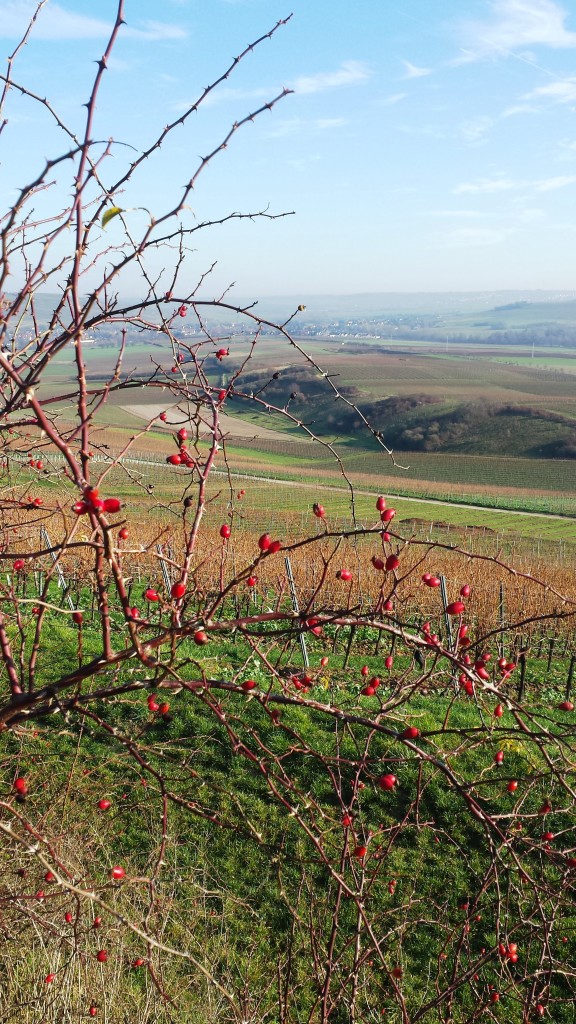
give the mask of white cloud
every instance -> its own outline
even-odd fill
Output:
[[[293,135],[301,131],[303,124],[302,118],[296,117],[289,119],[277,121],[274,127],[270,129],[265,133],[268,138],[282,138],[291,135]]]
[[[465,140],[470,143],[478,143],[484,141],[487,134],[494,125],[494,119],[488,116],[481,116],[466,121],[462,124],[460,130]]]
[[[409,79],[425,77],[432,73],[432,69],[417,66],[408,61],[404,60],[402,62],[405,68],[405,73],[404,78]]]
[[[464,43],[470,50],[465,57],[511,52],[527,46],[541,45],[556,48],[576,48],[576,32],[570,31],[565,24],[568,14],[565,8],[554,0],[489,0],[492,17],[484,21],[470,20],[461,24],[461,33]]]
[[[346,126],[348,122],[345,118],[319,118],[315,123],[315,127],[319,130],[323,131]]]
[[[569,103],[576,102],[576,77],[571,76],[561,80],[553,82],[537,88],[522,98],[526,100],[540,99],[549,100],[555,103]]]
[[[538,208],[526,208],[518,212],[517,219],[520,224],[529,225],[544,222],[547,218],[546,212],[542,209]]]
[[[552,191],[572,185],[576,183],[576,176],[572,175],[567,175],[563,176],[557,176],[534,183],[535,191],[543,192]]]
[[[408,97],[408,93],[395,93],[383,98],[379,102],[379,106],[392,106],[398,103]]]
[[[108,38],[113,23],[102,19],[77,13],[51,1],[41,10],[33,31],[34,38],[45,40],[62,40]],[[1,0],[0,5],[0,37],[17,39],[22,36],[37,6],[36,0]],[[178,26],[156,21],[141,22],[141,27],[123,26],[122,31],[123,36],[142,40],[155,41],[185,38],[186,32]]]
[[[304,132],[313,132],[330,130],[342,127],[348,124],[347,120],[343,118],[323,118],[308,120],[303,119],[299,117],[295,117],[278,122],[273,129],[269,129],[266,133],[267,138],[280,138]]]
[[[302,171],[307,170],[310,165],[320,162],[321,158],[320,154],[312,154],[299,158],[292,158],[287,161],[287,165],[297,171]]]
[[[460,183],[454,190],[454,194],[490,194],[504,191],[517,190],[523,183],[501,176],[494,178],[482,178],[472,182]]]
[[[520,114],[535,113],[539,113],[539,108],[535,106],[527,104],[516,104],[505,109],[500,116],[503,118],[508,118]]]
[[[461,183],[453,190],[455,194],[494,194],[500,192],[514,191],[518,192],[525,191],[548,192],[576,184],[576,176],[572,175],[557,176],[545,179],[529,180],[514,180],[501,175],[491,178],[482,178],[472,182]]]
[[[187,37],[187,32],[179,26],[151,20],[148,20],[141,23],[141,28],[134,28],[129,25],[124,28],[124,34],[137,38],[155,41],[183,39]]]
[[[203,102],[203,107],[210,107],[222,103],[240,101],[256,101],[256,103],[267,101],[272,98],[275,91],[262,87],[246,89],[222,86],[207,95]],[[188,109],[199,98],[196,94],[192,99],[179,101],[172,104],[171,109],[177,112],[182,112]]]
[[[452,137],[452,132],[442,126],[422,123],[417,125],[414,121],[412,121],[401,124],[399,130],[404,134],[417,137],[432,138],[441,141]]]
[[[65,10],[57,4],[48,4],[40,13],[34,29],[34,38],[45,39],[99,38],[108,36],[110,31],[110,23],[100,19],[77,14]],[[7,38],[21,37],[37,6],[34,0],[5,0],[0,9],[0,36]]]
[[[345,61],[338,70],[330,72],[321,72],[315,75],[298,77],[292,84],[292,88],[296,93],[307,94],[322,92],[335,88],[366,82],[372,77],[372,72],[365,63],[357,61]]]
[[[501,243],[514,233],[512,228],[490,228],[469,226],[471,227],[456,228],[445,237],[444,244],[447,247],[464,247],[493,246]]]
[[[437,210],[431,210],[426,212],[426,216],[437,218],[458,219],[486,219],[486,215],[485,211],[466,209],[459,210],[455,209],[441,209]]]

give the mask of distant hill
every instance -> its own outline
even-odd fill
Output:
[[[461,316],[465,318],[475,314],[496,314],[500,321],[504,317],[520,315],[548,322],[561,319],[576,319],[576,291],[530,290],[502,291],[454,292],[389,292],[341,295],[326,295],[304,294],[284,296],[243,296],[230,293],[226,299],[233,305],[247,306],[257,302],[253,310],[266,319],[282,322],[295,311],[300,303],[306,305],[305,318],[321,320],[402,315],[427,314],[433,316]],[[38,292],[36,298],[41,319],[48,319],[56,297],[51,294]],[[134,297],[126,296],[124,300],[127,304],[135,301]],[[202,298],[211,299],[207,292]]]

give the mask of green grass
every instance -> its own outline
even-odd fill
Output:
[[[522,951],[522,970],[514,974],[523,993],[522,974],[542,967],[528,909],[532,886],[525,894],[504,848],[500,853],[498,887],[484,882],[490,851],[483,828],[431,760],[417,758],[395,735],[407,724],[418,723],[421,750],[445,761],[459,780],[475,780],[474,790],[486,810],[523,816],[524,833],[510,840],[515,857],[540,881],[539,908],[547,914],[553,903],[547,888],[559,886],[554,865],[530,853],[543,827],[536,810],[552,784],[554,805],[567,803],[537,743],[517,729],[511,714],[495,721],[491,702],[454,698],[449,678],[438,674],[427,696],[419,691],[385,717],[390,732],[366,742],[367,730],[359,724],[336,730],[332,718],[302,706],[282,707],[280,725],[274,725],[265,702],[219,690],[225,723],[200,696],[184,691],[170,696],[170,722],[148,712],[145,690],[96,709],[97,720],[53,717],[5,741],[7,786],[15,767],[30,780],[26,812],[74,861],[84,883],[104,893],[126,917],[137,917],[147,903],[146,877],[157,862],[162,829],[161,799],[154,772],[162,773],[165,788],[181,803],[170,804],[168,841],[155,889],[157,911],[151,922],[166,943],[185,946],[226,986],[250,993],[253,1020],[275,1020],[275,989],[269,976],[291,942],[295,968],[288,978],[293,1019],[311,1019],[325,958],[316,976],[310,942],[311,928],[320,954],[326,949],[338,887],[290,808],[295,806],[304,823],[354,891],[362,885],[362,903],[378,935],[386,935],[383,967],[372,951],[373,968],[360,972],[359,1012],[368,1015],[370,1006],[394,1006],[387,970],[403,965],[402,992],[411,1013],[426,999],[430,965],[440,965],[440,987],[448,984],[452,969],[477,962],[478,983],[457,988],[452,1007],[453,1022],[464,1022],[494,984],[506,992],[510,975],[494,948],[502,934],[514,935]],[[154,953],[175,1006],[168,1012],[145,978],[128,969],[133,956],[148,954],[136,936],[126,937],[108,914],[96,935],[91,927],[95,909],[81,899],[75,939],[85,958],[86,997],[101,990],[91,968],[96,947],[110,950],[108,1012],[112,1018],[128,1002],[141,1021],[217,1022],[209,989],[189,963]],[[360,696],[362,664],[383,674],[382,692],[387,695],[413,662],[401,648],[392,674],[382,673],[382,652],[376,657],[372,631],[358,631],[348,669],[343,668],[347,636],[309,639],[313,665],[328,642],[337,641],[329,669],[320,674],[310,696],[365,715],[377,711],[378,701]],[[264,689],[268,674],[248,657],[250,650],[241,638],[229,636],[200,651],[181,646],[178,659],[194,658],[189,674],[204,668],[210,678],[254,678]],[[20,992],[36,991],[58,948],[49,930],[41,946],[31,930],[19,933],[18,958],[8,959],[3,992],[15,1000],[14,962],[20,965]],[[549,674],[542,660],[530,694],[531,712],[553,732],[562,728],[571,746],[565,717],[549,708],[560,692],[566,663],[560,659]],[[357,919],[355,901],[344,901],[339,916],[337,977],[345,986],[333,1019],[344,1022],[349,989],[346,983]],[[43,651],[47,683],[75,663],[77,630],[51,616],[51,649]],[[555,909],[554,956],[568,965],[573,955],[576,919],[568,897]],[[4,910],[12,924],[11,880],[24,858],[3,844]],[[59,935],[68,898],[56,893],[39,911]],[[125,865],[130,882],[113,889],[106,877],[111,863]],[[145,751],[146,769],[130,758],[119,737],[128,736]],[[507,1022],[520,1024],[524,1017],[514,996],[502,999]],[[392,769],[400,780],[392,793],[385,793],[374,783],[381,773]],[[83,631],[86,655],[98,650],[98,634],[88,621]],[[549,997],[564,999],[569,991],[561,973],[555,973]],[[263,757],[277,775],[273,783],[288,806],[275,796],[257,760]],[[38,887],[33,859],[27,854],[25,892]],[[571,1001],[554,1004],[554,1020],[569,1024]],[[370,851],[363,864],[346,854],[362,839]],[[341,822],[343,808],[351,808],[354,834],[345,834]],[[551,815],[552,828],[573,828],[568,814]],[[95,803],[105,794],[112,811],[95,819]],[[361,757],[363,788],[353,794],[354,767]],[[493,752],[505,750],[505,769],[493,769]],[[518,797],[505,792],[509,777],[521,780]],[[460,947],[464,924],[470,925],[463,962]],[[66,988],[62,983],[52,993],[57,1007]],[[290,665],[300,664],[296,645],[288,653]],[[256,762],[240,754],[242,747],[258,754]],[[560,933],[571,937],[566,949],[557,943]],[[112,736],[98,721],[98,717],[118,732]],[[70,976],[64,961],[59,980]]]

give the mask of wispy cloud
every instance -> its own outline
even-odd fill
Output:
[[[330,130],[340,128],[346,126],[349,122],[344,118],[320,118],[315,121],[315,127],[321,131]]]
[[[490,194],[518,189],[520,183],[512,179],[499,176],[495,178],[484,178],[471,182],[460,183],[454,190],[454,194]]]
[[[274,127],[266,131],[266,137],[271,138],[282,138],[299,133],[302,129],[302,119],[298,117],[277,121]]]
[[[478,56],[510,53],[528,46],[540,45],[555,48],[576,48],[576,33],[566,28],[567,12],[563,6],[553,0],[490,0],[491,17],[485,20],[468,20],[460,23],[460,36],[467,51],[462,60],[473,59]]]
[[[486,211],[470,209],[439,209],[426,211],[425,215],[429,217],[461,220],[468,219],[474,220],[477,219],[486,219]]]
[[[442,141],[452,137],[452,130],[442,125],[437,125],[425,123],[417,124],[413,119],[409,122],[402,123],[399,127],[399,130],[406,135],[417,137],[431,138]]]
[[[399,93],[394,93],[382,98],[378,101],[378,105],[387,107],[395,105],[408,97],[408,93],[401,92]]]
[[[292,84],[294,91],[301,94],[308,94],[322,92],[341,87],[363,83],[369,80],[373,73],[365,63],[351,60],[343,62],[339,69],[329,72],[321,72],[314,75],[298,77]]]
[[[417,66],[408,61],[404,60],[402,62],[405,69],[404,79],[412,79],[424,77],[432,74],[432,69],[424,67]]]
[[[571,103],[576,102],[576,77],[571,76],[537,88],[523,97],[526,101],[535,100],[548,100],[554,103]]]
[[[141,39],[147,39],[152,41],[173,40],[182,39],[187,37],[187,32],[179,26],[153,20],[149,20],[141,23],[141,27],[132,27],[129,25],[125,27],[124,34]]]
[[[547,219],[546,211],[540,208],[527,207],[521,210],[517,215],[518,223],[522,225],[530,225],[540,223]]]
[[[535,191],[544,192],[552,191],[572,185],[576,183],[576,175],[565,175],[563,176],[557,176],[534,183]]]
[[[532,104],[522,103],[520,104],[514,104],[503,111],[500,116],[502,119],[507,118],[521,114],[531,114],[540,112],[540,108]]]
[[[362,83],[372,78],[372,71],[364,63],[353,61],[348,61],[343,63],[338,70],[310,76],[301,76],[295,80],[287,83],[289,88],[299,94],[310,94],[317,93],[340,87]],[[241,100],[254,101],[267,101],[279,91],[279,87],[258,87],[247,89],[224,86],[210,93],[204,102],[204,106],[213,106],[221,103]],[[190,104],[183,101],[173,105],[173,109],[180,111],[186,109]]]
[[[273,88],[258,87],[249,89],[222,86],[209,94],[202,103],[205,108],[228,102],[245,101],[254,102],[254,105],[258,105],[262,102],[270,100],[274,94]],[[170,108],[176,112],[182,112],[188,109],[192,103],[197,101],[198,97],[196,94],[193,98],[174,102]]]
[[[343,118],[331,118],[305,119],[298,117],[293,117],[279,122],[272,128],[265,132],[268,138],[280,138],[297,134],[306,133],[314,133],[338,129],[345,126],[350,122]]]
[[[491,178],[483,178],[470,182],[461,183],[454,190],[454,194],[494,194],[499,192],[522,191],[548,192],[576,184],[576,175],[566,175],[556,176],[544,179],[531,180],[512,179],[502,175]]]
[[[460,128],[463,138],[468,142],[472,144],[477,144],[485,141],[487,135],[495,123],[493,118],[483,115],[477,117],[463,122]]]
[[[34,30],[34,38],[45,40],[71,40],[107,38],[111,30],[111,22],[99,18],[77,13],[64,7],[57,3],[49,3],[41,11]],[[37,6],[35,0],[5,0],[0,5],[0,37],[17,39],[22,36]],[[144,21],[139,26],[127,25],[121,30],[124,36],[136,39],[152,41],[171,40],[184,38],[187,33],[179,26],[157,21]]]
[[[495,228],[470,226],[466,227],[456,228],[445,236],[442,243],[444,247],[461,247],[465,248],[483,246],[481,247],[498,245],[505,241],[515,231],[511,228]]]

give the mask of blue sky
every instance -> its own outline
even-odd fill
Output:
[[[214,290],[235,282],[238,295],[300,295],[392,291],[439,291],[526,288],[574,289],[576,280],[576,4],[540,0],[165,0],[126,0],[126,21],[100,95],[94,136],[117,141],[105,170],[111,182],[130,154],[148,144],[154,132],[179,115],[246,45],[293,11],[291,22],[242,62],[237,70],[173,138],[118,201],[130,211],[136,231],[147,217],[138,207],[162,213],[205,153],[222,138],[230,124],[289,87],[295,92],[235,136],[228,149],[202,175],[183,218],[203,220],[236,211],[295,211],[295,217],[220,226],[196,239],[189,265],[190,280],[218,260],[210,281]],[[94,63],[100,57],[116,7],[114,0],[47,0],[29,43],[15,62],[14,79],[50,99],[64,119],[80,131]],[[45,112],[11,91],[4,113],[9,122],[0,139],[0,195],[3,211],[44,158],[62,151],[65,141]],[[0,0],[0,45],[5,62],[35,5],[31,0]],[[39,206],[57,201],[56,192],[39,198]],[[107,228],[114,245],[119,224]]]

